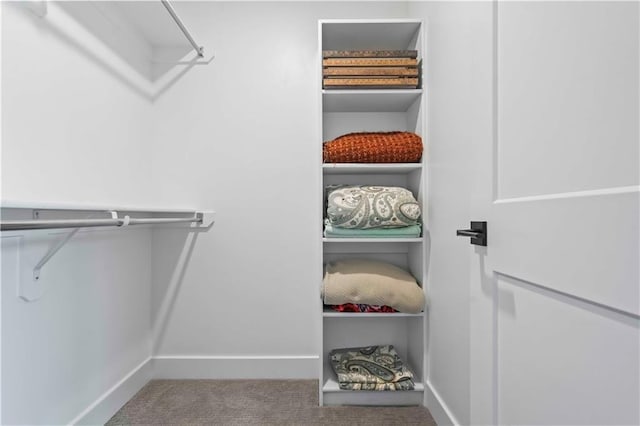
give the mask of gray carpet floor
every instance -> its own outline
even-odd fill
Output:
[[[314,380],[152,380],[110,419],[107,425],[273,425],[422,425],[436,426],[435,422],[425,407],[318,407],[318,382]]]

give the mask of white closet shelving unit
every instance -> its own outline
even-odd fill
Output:
[[[348,258],[367,258],[387,261],[410,271],[423,288],[426,282],[428,251],[427,224],[426,147],[426,91],[421,82],[418,89],[357,90],[335,89],[322,90],[322,105],[320,113],[320,143],[350,132],[365,131],[389,131],[396,130],[411,131],[423,136],[424,152],[422,163],[406,164],[321,164],[322,186],[319,190],[322,198],[324,186],[331,184],[372,184],[401,186],[410,189],[421,205],[423,214],[423,235],[419,238],[370,239],[322,238],[322,263]],[[424,405],[424,383],[426,375],[426,311],[418,314],[390,313],[339,313],[322,308],[322,335],[320,369],[319,405]],[[328,353],[335,348],[366,346],[391,343],[414,373],[416,386],[414,391],[348,391],[339,389],[337,379],[328,361]],[[424,26],[420,20],[319,20],[319,56],[323,50],[397,50],[416,49],[424,67]],[[319,82],[323,76],[319,65]]]

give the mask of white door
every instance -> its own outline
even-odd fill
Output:
[[[476,163],[492,167],[478,167],[472,219],[488,221],[488,247],[470,247],[472,259],[471,300],[471,363],[470,416],[472,424],[640,424],[639,162],[639,6],[637,2],[498,2],[494,7],[494,137],[491,146],[475,146]]]

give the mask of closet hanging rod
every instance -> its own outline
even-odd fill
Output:
[[[68,228],[102,227],[109,226],[115,226],[120,227],[134,225],[150,225],[161,224],[184,223],[203,223],[203,215],[199,213],[194,216],[186,218],[131,218],[127,216],[123,218],[105,219],[82,219],[44,220],[12,221],[4,221],[0,222],[0,231],[45,229]]]
[[[193,38],[181,20],[178,16],[168,0],[160,0],[165,7],[176,23],[190,43],[196,51],[199,57],[204,58],[203,47],[198,45]]]

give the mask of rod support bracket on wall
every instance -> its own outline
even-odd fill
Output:
[[[38,282],[41,277],[41,270],[52,257],[65,245],[70,241],[81,228],[74,228],[51,246],[47,252],[35,266],[33,269],[33,281]],[[20,292],[19,297],[26,301],[32,301],[36,300],[41,296],[33,297],[27,296],[24,292]],[[118,213],[115,211],[110,211],[111,219],[118,219]],[[33,211],[34,219],[38,219],[40,215],[38,209]],[[121,226],[126,226],[129,222],[129,216],[127,215],[125,220]]]
[[[33,270],[33,277],[34,281],[38,281],[40,279],[41,271],[42,267],[65,245],[81,228],[75,228],[68,233],[54,244],[36,265]]]

